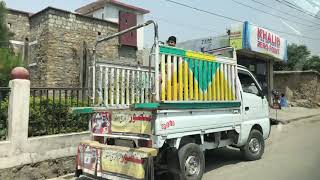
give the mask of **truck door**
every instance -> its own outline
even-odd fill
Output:
[[[262,119],[266,117],[265,102],[265,97],[262,96],[262,91],[259,85],[250,72],[246,70],[243,70],[239,69],[238,74],[242,89],[241,93],[242,97],[242,104],[243,120],[246,121],[257,120]]]

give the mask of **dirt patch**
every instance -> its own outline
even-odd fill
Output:
[[[318,108],[320,107],[320,103],[312,101],[312,100],[303,99],[299,99],[291,102],[289,102],[290,107],[298,107],[313,108]]]
[[[299,107],[314,108],[318,108],[320,104],[320,77],[318,73],[312,72],[289,72],[283,73],[277,72],[279,73],[275,73],[274,80],[274,88],[280,92],[285,94],[291,107]]]
[[[67,174],[74,172],[75,168],[75,158],[74,156],[72,157],[67,157],[53,160],[49,160],[37,163],[25,165],[7,169],[4,169],[0,170],[0,179],[3,180],[33,180],[37,179],[41,180],[58,177]]]

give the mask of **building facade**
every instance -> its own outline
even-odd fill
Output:
[[[230,56],[233,54],[224,52],[223,47],[233,47],[237,52],[237,58],[238,64],[246,67],[255,75],[261,86],[264,94],[268,97],[271,103],[272,91],[274,88],[274,78],[273,65],[275,61],[287,61],[287,41],[276,34],[266,29],[253,25],[246,21],[245,23],[233,24],[227,34],[221,36],[201,38],[180,43],[177,45],[180,47],[192,50]],[[216,50],[222,48],[221,52]],[[224,53],[226,54],[218,54],[220,53]]]
[[[81,7],[75,11],[80,14],[105,20],[119,24],[119,29],[122,30],[135,25],[144,23],[144,15],[150,12],[149,11],[141,8],[122,3],[118,1],[114,0],[97,0],[97,1]],[[139,50],[143,50],[144,46],[144,28],[141,28],[134,32],[130,35],[125,35],[128,37],[120,38],[120,44],[135,47]]]
[[[88,79],[88,66],[91,62],[92,48],[97,38],[103,36],[116,33],[120,30],[120,25],[115,21],[111,21],[110,18],[98,18],[94,16],[71,12],[51,7],[48,7],[39,12],[33,14],[21,11],[10,9],[7,18],[7,23],[10,31],[14,33],[11,43],[15,46],[15,50],[24,56],[25,64],[29,68],[32,87],[84,87],[85,83]],[[142,60],[142,51],[139,51],[137,47],[121,44],[120,38],[116,38],[101,44],[97,47],[98,61],[109,63],[113,63],[125,65],[138,65]],[[132,8],[127,8],[128,14],[133,12]],[[122,7],[122,11],[125,12],[125,7]]]

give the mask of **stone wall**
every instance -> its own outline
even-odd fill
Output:
[[[17,24],[22,26],[13,26],[13,29],[16,33],[18,40],[24,39],[28,36],[29,42],[36,42],[29,46],[28,62],[32,85],[32,87],[80,87],[81,65],[81,57],[84,51],[83,44],[86,44],[88,55],[87,61],[92,63],[92,48],[97,38],[118,32],[118,24],[111,22],[81,15],[54,8],[49,7],[37,13],[32,15],[28,18],[27,14],[20,13],[14,14],[16,11],[9,12],[10,19]],[[142,62],[140,52],[134,48],[123,46],[119,46],[118,37],[101,44],[97,47],[97,61],[129,65],[136,65],[138,62]]]
[[[14,33],[14,35],[13,40],[20,41],[25,41],[29,36],[30,28],[29,17],[29,13],[15,10],[9,9],[7,17],[7,23],[9,23],[11,27],[10,26],[10,31]]]
[[[37,44],[35,49],[32,53],[35,57],[36,66],[30,68],[31,74],[32,86],[53,87],[80,87],[80,70],[81,56],[83,49],[82,47],[85,43],[89,50],[89,54],[92,54],[92,48],[96,39],[100,36],[104,36],[118,32],[118,24],[102,20],[84,16],[53,8],[47,8],[31,17],[31,41],[37,40]],[[119,47],[118,38],[113,39],[101,44],[97,48],[97,60],[103,62],[107,62],[133,65],[137,64],[137,51],[128,47]],[[87,60],[91,63],[91,58]]]
[[[48,81],[47,75],[48,71],[47,67],[48,55],[48,50],[49,46],[48,37],[49,30],[48,23],[48,13],[43,13],[45,14],[32,16],[32,18],[30,18],[30,42],[37,42],[33,45],[29,47],[29,58],[28,56],[29,61],[28,64],[34,64],[31,66],[29,66],[30,76],[31,83],[32,87],[47,87],[47,79]]]
[[[284,93],[288,100],[292,105],[312,107],[316,106],[320,101],[320,73],[313,71],[278,71],[274,73],[274,88],[282,93]]]
[[[47,10],[48,18],[48,24],[49,28],[48,37],[48,47],[46,67],[47,69],[47,87],[79,87],[80,63],[81,46],[85,42],[89,48],[93,47],[93,44],[98,36],[98,33],[104,35],[117,32],[117,24],[81,16],[67,12],[60,11],[53,9]],[[97,49],[98,52],[105,52],[99,55],[100,58],[113,60],[118,56],[118,45],[117,39],[114,39],[107,43],[100,45]]]

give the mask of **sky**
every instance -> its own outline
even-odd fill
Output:
[[[320,55],[320,12],[320,0],[175,0],[175,1],[189,5],[200,9],[249,22],[257,25],[269,28],[286,33],[275,32],[280,36],[288,40],[289,43],[306,44],[313,54]],[[229,27],[236,22],[231,20],[215,16],[183,7],[169,2],[165,0],[119,0],[123,2],[150,10],[149,14],[145,16],[145,20],[152,19],[158,22],[160,38],[164,42],[170,34],[176,36],[179,42],[198,38],[202,38],[210,36],[215,36],[224,34]],[[48,6],[73,11],[77,8],[96,0],[5,0],[7,7],[24,11],[37,12]],[[148,47],[152,44],[153,32],[151,28],[145,28],[145,43]],[[290,4],[291,8],[283,4],[285,1]],[[317,15],[318,18],[311,17]],[[286,34],[294,34],[294,36]],[[310,15],[301,12],[306,12]],[[309,38],[301,37],[305,36]]]

